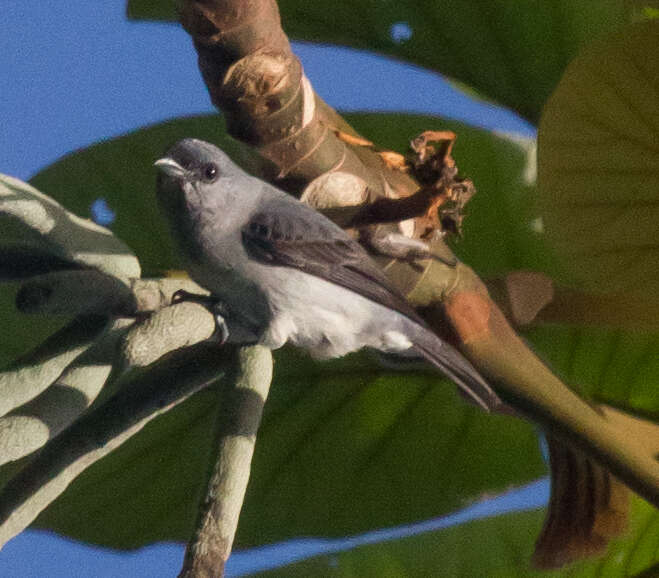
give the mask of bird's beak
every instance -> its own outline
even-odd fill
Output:
[[[172,159],[168,157],[164,157],[155,161],[154,165],[161,171],[165,174],[169,176],[174,178],[181,179],[185,177],[188,171],[184,168],[178,163]]]

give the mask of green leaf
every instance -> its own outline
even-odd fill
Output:
[[[631,14],[634,21],[658,19],[659,17],[659,2],[656,0],[629,0]]]
[[[139,1],[128,0],[126,8],[126,14],[129,19],[133,19],[154,20],[159,21],[163,20],[167,21],[178,20],[177,9],[177,4],[176,0],[137,0]]]
[[[539,199],[547,236],[569,272],[568,281],[595,292],[626,293],[656,296],[659,291],[659,21],[650,21],[632,25],[619,34],[591,46],[572,63],[544,111],[539,134]]]
[[[532,228],[535,216],[530,193],[533,189],[535,176],[534,140],[495,134],[451,121],[420,115],[348,114],[346,119],[380,146],[405,152],[411,139],[425,130],[438,128],[454,130],[459,136],[453,152],[463,175],[472,178],[479,192],[468,205],[464,239],[455,243],[456,252],[484,276],[496,276],[512,269],[551,268],[542,239]],[[103,197],[118,215],[111,227],[114,233],[136,252],[146,276],[153,275],[178,266],[168,232],[156,206],[154,161],[177,139],[192,136],[216,143],[244,165],[249,162],[243,148],[227,136],[220,116],[200,116],[170,121],[104,142],[67,156],[36,175],[31,182],[74,212],[85,215],[95,198]]]
[[[659,533],[659,512],[637,498],[634,503],[629,530],[621,539],[615,541],[603,557],[581,562],[559,571],[541,572],[532,569],[529,564],[535,539],[542,524],[542,513],[538,511],[511,514],[479,520],[447,529],[394,541],[359,547],[345,552],[315,557],[283,568],[257,574],[267,578],[320,576],[331,578],[394,578],[432,576],[507,578],[532,578],[536,577],[563,578],[573,577],[590,578],[627,578],[637,575],[651,567],[656,570],[659,563],[658,539]],[[646,576],[657,576],[651,573]]]
[[[255,545],[299,535],[342,535],[412,521],[446,513],[483,494],[500,491],[521,480],[528,481],[544,471],[533,429],[521,421],[502,416],[488,416],[458,400],[453,386],[429,372],[400,373],[380,368],[369,355],[354,355],[341,360],[320,364],[290,350],[277,354],[275,377],[259,437],[249,488],[237,538],[240,545]],[[186,540],[190,533],[208,456],[216,394],[206,391],[146,427],[145,431],[81,475],[63,496],[40,517],[37,525],[88,541],[124,548],[136,547],[155,540]]]
[[[87,216],[92,203],[99,198],[104,198],[116,213],[116,219],[111,227],[114,234],[128,244],[138,255],[145,276],[154,275],[177,265],[168,230],[157,209],[155,194],[156,171],[152,164],[162,156],[166,149],[183,136],[192,136],[213,141],[230,153],[234,153],[239,146],[226,135],[219,116],[199,117],[166,123],[132,133],[128,136],[102,142],[67,156],[39,173],[31,180],[31,184],[56,199],[69,210],[81,216]]]
[[[426,372],[399,373],[380,367],[366,354],[328,363],[315,363],[288,350],[277,356],[275,380],[258,440],[252,477],[238,535],[239,545],[252,545],[303,535],[342,535],[419,520],[448,513],[474,499],[532,479],[543,471],[532,428],[513,418],[484,415],[458,401],[453,386]],[[210,445],[215,396],[207,391],[152,423],[134,439],[84,473],[38,521],[40,525],[80,539],[118,547],[134,547],[157,540],[186,540],[191,530]],[[515,140],[428,117],[371,114],[347,117],[359,131],[385,147],[404,150],[409,139],[429,128],[451,128],[459,134],[454,153],[462,173],[473,178],[479,191],[468,207],[465,240],[456,245],[462,257],[482,274],[497,275],[523,267],[540,267],[548,264],[541,236],[532,230],[533,142]],[[184,136],[195,136],[226,145],[216,116],[173,121],[98,145],[64,159],[35,178],[43,190],[53,194],[65,207],[86,207],[94,196],[103,196],[118,214],[115,233],[134,248],[146,270],[159,271],[174,265],[171,254],[162,251],[167,235],[155,208],[152,163],[170,143]],[[545,328],[534,337],[544,355],[554,360],[559,370],[566,369],[572,334]],[[628,382],[617,382],[613,376],[601,395],[618,403],[649,409],[655,397],[636,399],[627,393]],[[589,334],[584,335],[583,363],[591,372],[572,376],[590,385],[607,356],[589,357]],[[621,340],[620,358],[639,359],[639,350],[653,344]],[[647,384],[656,383],[654,365],[644,373]]]
[[[479,497],[534,478],[544,470],[532,427],[509,417],[485,415],[459,401],[454,387],[432,373],[386,371],[365,354],[330,363],[313,363],[303,356],[284,351],[278,357],[275,380],[258,442],[252,479],[237,538],[240,544],[256,544],[303,534],[341,535],[445,514]],[[186,539],[192,527],[199,488],[206,466],[215,401],[212,393],[204,393],[147,427],[139,436],[84,473],[40,519],[39,524],[85,540],[121,547],[133,547],[160,539]],[[83,213],[95,197],[102,196],[117,214],[113,232],[134,249],[148,275],[175,266],[168,238],[155,206],[153,162],[169,144],[186,135],[214,141],[235,154],[239,152],[223,134],[217,116],[176,120],[96,145],[67,157],[36,176],[33,181],[67,207]],[[447,127],[460,133],[454,156],[481,189],[466,221],[468,238],[458,244],[459,251],[479,263],[481,271],[492,275],[536,262],[542,253],[541,243],[528,225],[531,217],[526,193],[532,185],[533,171],[528,169],[530,141],[520,142],[426,116],[349,115],[356,128],[385,146],[404,150],[411,138],[428,128]],[[487,238],[488,250],[470,238]],[[496,216],[496,227],[488,224],[492,215]]]
[[[15,299],[16,293],[21,285],[17,283],[1,283],[0,288],[0,318],[3,329],[0,333],[0,368],[4,368],[9,363],[33,348],[51,334],[65,325],[70,319],[66,317],[47,317],[21,314],[15,307]]]
[[[645,414],[659,422],[659,397],[656,392],[659,381],[659,333],[596,328],[546,326],[533,329],[526,334],[535,349],[542,353],[554,370],[585,397],[624,409],[633,410],[641,415]]]
[[[543,105],[557,83],[564,69],[582,45],[601,35],[613,30],[628,20],[627,7],[624,0],[601,0],[591,3],[568,0],[475,2],[471,0],[445,0],[441,2],[419,2],[412,0],[337,0],[329,7],[326,3],[303,0],[279,0],[283,26],[292,39],[337,44],[378,52],[434,70],[465,83],[487,98],[513,109],[532,122],[537,122]],[[176,19],[175,0],[128,0],[128,15],[133,18],[158,19]],[[411,35],[408,40],[396,41],[391,30],[396,24],[409,27]]]

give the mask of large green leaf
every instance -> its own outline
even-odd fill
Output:
[[[329,4],[304,0],[278,0],[284,29],[293,39],[340,44],[383,53],[442,73],[465,83],[486,97],[515,110],[532,122],[537,122],[543,105],[560,78],[562,72],[581,46],[598,36],[615,29],[628,19],[625,0],[599,0],[595,3],[570,0],[498,0],[494,1],[452,0],[421,2],[410,0],[338,0]],[[176,19],[175,0],[128,0],[128,15],[134,18],[157,19]],[[403,37],[410,33],[408,40],[396,40],[395,25],[403,26]]]
[[[98,198],[104,198],[117,215],[111,226],[114,234],[127,243],[138,255],[145,277],[175,267],[177,263],[168,231],[158,212],[155,195],[156,171],[152,163],[162,156],[167,148],[185,135],[213,141],[229,152],[235,152],[237,145],[224,132],[219,116],[191,118],[159,125],[155,128],[134,132],[129,137],[105,141],[80,151],[75,152],[38,173],[31,181],[35,187],[56,199],[69,210],[82,216],[89,214],[91,204]]]
[[[543,470],[532,428],[521,422],[501,416],[486,416],[458,401],[451,385],[426,373],[397,373],[377,367],[368,356],[356,356],[340,362],[317,364],[288,352],[278,356],[275,383],[259,439],[251,484],[237,539],[243,544],[254,544],[309,533],[338,535],[440,515],[482,495],[534,478]],[[186,539],[194,516],[196,491],[202,480],[210,442],[214,397],[207,392],[156,421],[134,440],[86,472],[38,523],[89,541],[128,547],[159,539]],[[378,115],[353,115],[349,119],[358,129],[386,146],[404,149],[408,140],[426,128],[450,127],[460,134],[454,155],[480,188],[467,220],[467,235],[486,240],[486,250],[473,240],[460,243],[458,249],[479,264],[482,272],[494,275],[539,261],[543,247],[529,226],[531,216],[525,194],[533,181],[529,174],[529,142],[519,142],[434,118]],[[73,154],[36,176],[34,182],[67,207],[83,211],[97,195],[105,198],[118,215],[113,231],[135,250],[145,270],[153,273],[175,265],[165,246],[166,234],[155,207],[152,163],[175,138],[193,135],[227,145],[216,116],[172,121]],[[497,225],[493,229],[486,215],[495,216]]]
[[[299,535],[342,535],[446,513],[487,492],[496,492],[544,471],[533,430],[523,422],[502,416],[487,416],[459,401],[453,387],[429,373],[403,374],[381,369],[367,355],[354,356],[321,365],[288,350],[277,355],[275,377],[259,437],[248,494],[241,518],[237,540],[240,545],[255,545]],[[39,519],[37,524],[86,541],[121,547],[134,547],[156,540],[185,540],[190,534],[209,453],[216,395],[206,391],[158,420],[110,456],[88,470]]]
[[[591,46],[571,64],[544,112],[539,134],[539,192],[544,224],[549,238],[571,273],[571,280],[587,290],[637,294],[656,297],[659,293],[659,20],[632,25],[619,34]]]
[[[299,535],[340,535],[442,515],[486,493],[490,494],[536,477],[543,469],[531,427],[510,418],[484,415],[458,401],[452,386],[427,373],[398,373],[378,367],[369,356],[361,355],[329,363],[314,363],[289,351],[278,354],[272,395],[268,402],[238,536],[240,545],[258,544]],[[131,548],[155,540],[188,538],[209,449],[215,396],[207,391],[151,424],[133,440],[85,472],[37,523],[83,540]],[[451,128],[460,134],[454,153],[461,170],[473,178],[479,191],[469,206],[465,241],[457,244],[462,257],[484,274],[499,275],[511,269],[546,265],[541,237],[531,229],[530,193],[533,189],[532,143],[516,141],[432,118],[397,115],[353,115],[348,118],[359,130],[383,146],[402,149],[409,138],[428,128]],[[181,136],[197,136],[225,144],[216,116],[172,121],[97,146],[68,157],[36,177],[35,182],[67,207],[85,208],[97,196],[104,196],[119,215],[114,231],[135,250],[147,271],[155,272],[174,265],[169,254],[161,252],[165,233],[154,205],[152,163],[167,145]],[[618,335],[611,344],[605,331],[601,338],[574,328],[572,332],[546,328],[532,335],[542,353],[570,378],[592,388],[614,353],[616,366],[631,358],[644,375],[630,391],[627,380],[617,380],[612,371],[605,387],[597,390],[598,398],[651,411],[659,370],[651,355],[657,337]],[[570,371],[569,361],[585,371]],[[583,339],[583,347],[574,347],[575,338]],[[639,363],[645,350],[647,365]]]
[[[18,312],[15,306],[15,298],[16,292],[19,288],[17,284],[12,283],[11,285],[0,285],[0,319],[4,329],[0,335],[0,368],[4,367],[10,362],[27,352],[40,342],[65,324],[70,319],[53,317],[46,319],[40,316],[27,316]]]
[[[453,578],[487,577],[492,578],[566,578],[570,577],[591,578],[631,578],[651,568],[655,571],[642,576],[659,576],[659,512],[637,498],[634,504],[628,531],[622,538],[614,542],[604,557],[581,562],[559,571],[549,572],[534,571],[529,564],[534,542],[542,523],[542,513],[538,511],[511,514],[480,520],[443,530],[398,540],[361,547],[337,554],[320,556],[283,568],[258,574],[267,578],[321,576],[329,578],[401,578],[407,576],[449,576]]]
[[[472,178],[479,192],[468,205],[464,239],[456,243],[456,250],[484,276],[496,276],[512,269],[550,267],[541,238],[532,228],[533,218],[531,192],[534,186],[535,172],[534,140],[497,135],[452,121],[416,115],[351,114],[346,117],[357,129],[383,147],[405,151],[411,138],[428,129],[451,129],[459,135],[454,153],[462,173]],[[123,137],[100,143],[65,157],[32,178],[32,184],[53,197],[71,211],[85,215],[95,198],[104,197],[118,215],[111,229],[136,252],[146,276],[177,266],[166,227],[158,212],[155,197],[155,170],[152,163],[178,138],[193,136],[214,142],[241,161],[246,159],[242,148],[225,134],[220,116],[200,116],[172,121],[144,129]]]
[[[544,356],[552,368],[585,397],[622,408],[626,408],[659,421],[659,336],[656,332],[626,331],[613,329],[546,326],[534,328],[526,334],[536,350]]]
[[[542,521],[541,513],[514,515],[478,522],[450,530],[390,543],[367,547],[336,556],[321,557],[272,573],[283,576],[314,575],[345,576],[425,576],[438,574],[452,576],[541,576],[546,574],[530,572],[528,564]],[[659,400],[656,394],[659,377],[659,335],[613,330],[553,326],[532,329],[527,335],[534,346],[569,383],[576,384],[584,396],[659,417]],[[659,564],[658,541],[659,515],[655,509],[636,499],[629,531],[608,550],[604,558],[577,564],[550,576],[602,576],[616,578],[640,572],[651,564]],[[497,443],[503,442],[496,433]]]

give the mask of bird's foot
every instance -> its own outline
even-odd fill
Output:
[[[213,314],[215,322],[215,330],[212,337],[217,339],[220,345],[225,344],[229,337],[229,330],[228,325],[225,319],[228,313],[227,309],[224,303],[217,298],[210,295],[205,295],[192,293],[182,289],[178,289],[172,296],[171,301],[172,305],[183,302],[190,302],[197,303],[207,308]]]

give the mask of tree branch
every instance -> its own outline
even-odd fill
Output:
[[[183,289],[192,293],[205,294],[209,293],[187,277],[148,279],[137,278],[120,280],[116,277],[94,269],[79,269],[75,270],[63,270],[32,276],[23,282],[16,296],[16,305],[18,310],[27,314],[106,315],[130,317],[159,310],[171,304],[171,298],[176,291]]]
[[[178,304],[164,308],[145,318],[135,325],[128,333],[122,343],[116,363],[118,369],[124,372],[133,368],[146,366],[154,362],[166,353],[210,339],[215,331],[215,320],[212,314],[203,306],[193,302],[183,302]]]
[[[28,314],[51,314],[88,315],[92,314],[113,316],[134,314],[137,307],[132,293],[126,281],[94,269],[81,269],[79,270],[62,270],[31,277],[23,282],[16,296],[16,307],[20,312]]]
[[[167,411],[194,393],[214,382],[223,374],[230,356],[226,348],[222,350],[214,344],[200,344],[171,354],[154,365],[132,375],[119,392],[103,404],[83,417],[47,444],[41,452],[7,483],[0,493],[0,546],[22,531],[85,469],[114,450],[140,430],[155,417]]]
[[[85,411],[94,401],[101,391],[112,370],[115,361],[117,345],[133,320],[117,319],[113,324],[97,342],[70,364],[62,373],[43,393],[0,419],[0,465],[20,458],[40,448],[67,427]]]
[[[250,466],[257,434],[272,375],[272,360],[270,351],[262,346],[252,346],[239,349],[234,364],[234,369],[226,387],[221,393],[221,401],[217,419],[217,455],[213,456],[213,465],[205,497],[202,501],[194,536],[188,545],[180,578],[216,578],[223,575],[225,563],[229,557],[250,473]]]
[[[364,202],[369,191],[377,196],[406,196],[419,188],[414,180],[404,173],[388,168],[380,155],[369,147],[347,142],[341,135],[359,136],[352,127],[314,92],[281,27],[277,3],[273,0],[184,0],[181,10],[181,22],[193,38],[199,57],[199,66],[214,104],[223,111],[227,121],[227,130],[233,137],[257,149],[260,155],[272,163],[269,178],[277,178],[280,186],[299,196],[304,188],[317,177],[326,173],[336,176],[342,173],[353,175],[361,181],[360,202]]]
[[[20,240],[22,244],[32,245],[66,261],[72,262],[85,267],[92,267],[121,279],[140,277],[141,272],[139,262],[130,249],[107,229],[87,219],[83,219],[65,209],[54,200],[41,193],[29,184],[9,176],[0,175],[0,217],[10,219],[21,226],[22,230]],[[3,245],[8,245],[7,240],[1,237]]]
[[[53,383],[40,395],[0,419],[0,465],[20,458],[40,448],[75,421],[97,398],[110,375],[115,362],[117,345],[133,321],[128,319],[117,319],[96,343],[71,363]]]
[[[444,304],[464,350],[475,365],[493,380],[497,391],[504,400],[566,443],[575,445],[604,464],[631,488],[659,508],[659,464],[654,453],[639,441],[626,435],[617,423],[595,409],[562,383],[516,334],[496,305],[491,301],[483,284],[469,268],[461,264],[458,268],[462,277],[459,291],[453,291],[446,295]]]
[[[106,318],[85,316],[77,319],[56,333],[34,350],[23,357],[15,361],[10,368],[0,373],[0,417],[37,396],[52,384],[67,366],[91,346],[107,324]]]

